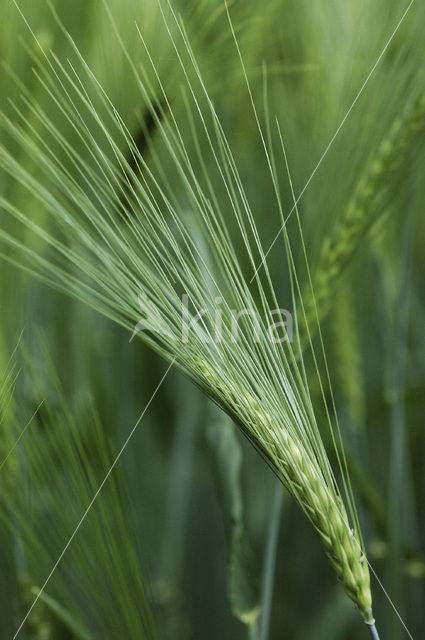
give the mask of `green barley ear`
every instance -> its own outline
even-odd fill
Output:
[[[324,240],[313,278],[314,295],[308,286],[303,294],[304,313],[298,313],[300,342],[305,348],[308,344],[308,327],[311,331],[316,325],[316,314],[322,320],[331,307],[335,291],[344,275],[346,269],[366,235],[388,207],[388,189],[390,184],[397,179],[408,154],[419,132],[425,130],[425,95],[421,95],[407,114],[394,122],[388,136],[382,143],[375,158],[373,158],[367,170],[358,183],[354,193],[333,233]]]
[[[302,441],[283,429],[276,429],[272,416],[265,412],[260,402],[247,392],[238,397],[214,375],[212,368],[204,362],[202,362],[206,377],[212,382],[216,392],[220,390],[219,397],[226,398],[227,410],[248,433],[249,438],[256,438],[256,444],[264,455],[270,462],[285,486],[298,503],[318,534],[327,555],[339,580],[350,599],[354,602],[365,622],[369,625],[374,625],[369,571],[366,557],[360,542],[360,532],[352,528],[346,509],[333,481],[329,481],[313,453],[304,445]]]
[[[65,136],[49,113],[30,95],[23,93],[28,118],[17,108],[18,124],[3,116],[1,126],[36,164],[39,174],[30,173],[5,146],[0,146],[0,165],[46,212],[43,226],[31,220],[31,213],[2,198],[0,204],[3,214],[45,244],[45,253],[19,241],[13,233],[0,228],[0,241],[10,250],[9,259],[35,273],[49,285],[89,305],[134,333],[143,316],[143,330],[136,332],[141,339],[196,384],[231,416],[242,432],[267,461],[303,511],[317,533],[340,582],[367,624],[374,625],[368,566],[352,493],[350,488],[339,430],[328,414],[326,424],[319,427],[304,363],[290,343],[288,331],[281,342],[270,328],[284,324],[253,212],[237,163],[181,22],[169,6],[171,17],[163,18],[186,89],[183,113],[178,116],[168,101],[168,112],[159,120],[153,107],[167,97],[152,60],[149,69],[140,70],[126,53],[144,102],[155,119],[163,156],[148,165],[119,113],[73,43],[75,58],[67,67],[55,58],[47,58],[45,67],[38,66],[37,74],[51,104],[66,120],[69,131]],[[330,429],[342,477],[343,491],[339,489],[322,439],[322,428]],[[265,284],[257,277],[255,293],[249,283],[251,268],[245,277],[235,240],[254,270],[261,258]],[[199,323],[192,323],[192,311],[182,307],[182,291],[195,312],[203,311]],[[288,240],[288,279],[298,280]],[[244,316],[235,340],[234,314]],[[211,263],[205,261],[202,243],[209,248]],[[190,328],[190,336],[182,334],[182,318]],[[192,218],[196,218],[200,237],[194,237]],[[254,313],[256,322],[247,322],[246,309]],[[122,216],[123,200],[132,215]],[[220,318],[220,335],[217,339],[217,318]],[[272,173],[275,162],[267,156]],[[168,20],[174,20],[173,29],[168,29]],[[152,86],[160,85],[159,97]],[[274,182],[279,203],[278,183]]]

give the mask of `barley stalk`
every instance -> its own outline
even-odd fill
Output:
[[[366,409],[366,398],[364,385],[363,356],[361,341],[358,328],[358,316],[356,306],[356,300],[351,282],[347,282],[346,286],[342,287],[338,290],[337,299],[331,315],[331,329],[333,336],[333,347],[335,351],[336,367],[339,385],[347,404],[347,412],[355,430],[362,430],[364,426]]]

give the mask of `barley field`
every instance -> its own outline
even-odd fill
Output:
[[[417,0],[338,0],[85,0],[0,0],[0,640],[289,640],[420,639],[425,629],[425,430],[425,252],[425,7]]]

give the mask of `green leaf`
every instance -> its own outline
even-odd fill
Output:
[[[221,505],[226,535],[228,542],[228,574],[227,578],[229,599],[233,615],[246,625],[251,627],[255,625],[258,619],[260,611],[259,579],[255,559],[248,541],[244,525],[244,514],[241,481],[242,451],[236,436],[232,421],[226,415],[212,404],[207,430],[207,438],[214,469],[214,475]]]
[[[39,598],[61,623],[72,632],[76,640],[93,640],[93,637],[79,620],[75,616],[74,614],[69,611],[62,605],[53,598],[45,593],[40,591],[39,587],[32,587],[31,591],[34,596]]]

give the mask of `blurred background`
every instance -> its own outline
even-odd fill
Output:
[[[172,369],[149,407],[133,437],[20,632],[19,638],[54,640],[104,638],[335,640],[367,637],[367,630],[335,579],[319,543],[304,516],[277,483],[271,471],[220,410],[177,372]],[[1,605],[0,638],[12,638],[113,461],[165,372],[166,364],[138,340],[129,341],[130,334],[83,305],[52,290],[4,260],[0,264],[0,368],[3,372],[1,457],[0,590]],[[424,173],[425,111],[382,189],[382,195],[332,297],[321,329],[354,492],[370,563],[414,638],[423,637],[425,585],[425,435],[423,424],[425,398]],[[279,120],[296,195],[300,193],[409,5],[394,0],[322,2],[300,0],[233,1],[228,6],[261,122]],[[414,2],[298,204],[312,274],[325,244],[332,236],[356,188],[394,126],[425,93],[425,7]],[[132,133],[148,164],[158,155],[167,169],[167,153],[137,88],[131,68],[112,24],[111,15],[132,60],[156,82],[135,24],[140,27],[177,118],[187,124],[184,75],[174,51],[157,0],[108,0],[109,13],[102,0],[76,0],[72,3],[53,2],[56,12]],[[222,0],[172,0],[180,15],[237,162],[265,248],[274,240],[280,225],[267,167],[238,54]],[[49,114],[55,109],[32,70],[52,50],[64,62],[73,52],[52,9],[43,0],[23,0],[19,3],[33,34],[11,0],[0,0],[0,102],[2,111],[14,120],[14,104],[25,110],[21,95],[27,90]],[[383,640],[409,638],[379,582],[372,576],[375,614]],[[291,302],[283,240],[277,241],[267,258],[283,309]],[[0,196],[12,200],[42,223],[38,202],[0,171]],[[294,215],[287,226],[303,284],[302,248]],[[286,211],[293,206],[283,158],[278,168]],[[25,240],[25,233],[0,211],[0,225]],[[16,155],[35,176],[38,170],[17,146]],[[250,279],[252,268],[242,253],[241,264]],[[319,401],[318,421],[327,419]],[[27,127],[38,126],[27,112]],[[313,378],[311,394],[321,396]],[[57,123],[67,136],[66,121]]]

